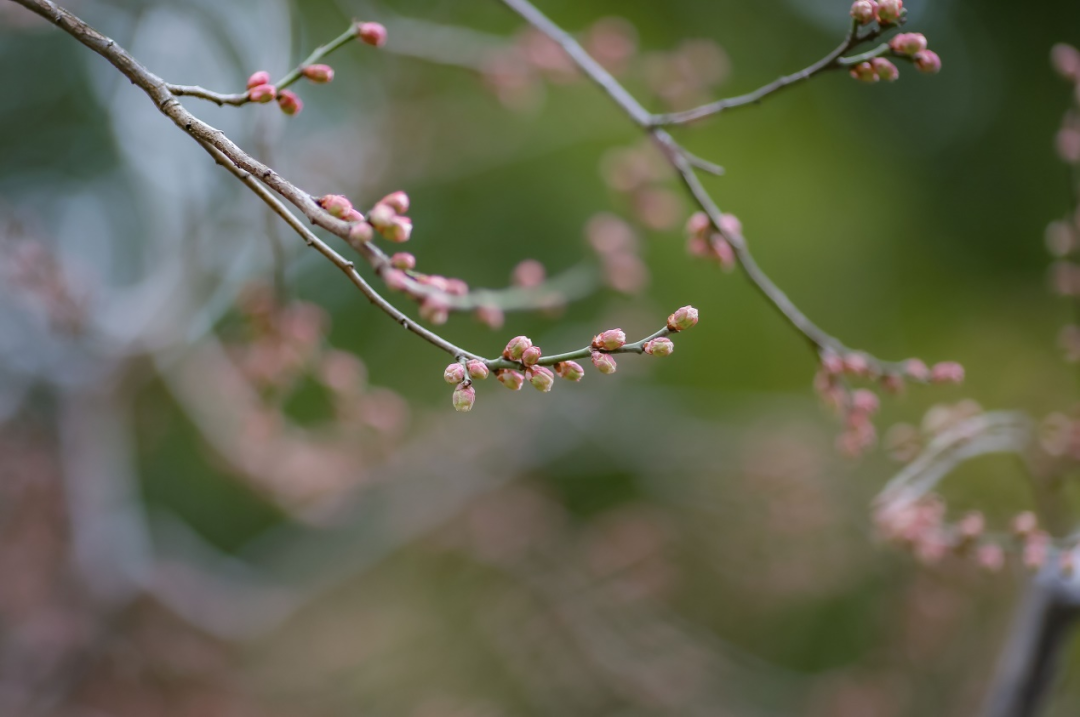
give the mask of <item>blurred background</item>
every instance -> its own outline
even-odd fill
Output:
[[[168,81],[233,92],[258,68],[278,77],[357,18],[387,25],[386,48],[349,44],[328,59],[338,74],[330,86],[297,85],[305,110],[289,119],[272,105],[223,108],[186,97],[187,107],[312,194],[343,193],[364,208],[393,189],[410,193],[418,268],[485,287],[504,287],[525,258],[573,281],[572,301],[555,310],[509,314],[499,331],[457,315],[440,332],[462,347],[493,357],[512,335],[527,334],[549,354],[583,346],[596,331],[621,325],[634,340],[654,331],[674,308],[693,303],[703,317],[670,358],[625,357],[614,377],[594,373],[545,395],[482,381],[472,413],[453,412],[440,351],[398,329],[102,59],[15,4],[0,0],[0,247],[0,714],[76,717],[400,715],[422,717],[529,715],[971,715],[982,701],[1026,572],[1012,563],[991,575],[958,558],[926,566],[876,540],[868,504],[898,466],[883,449],[852,461],[834,451],[838,422],[811,390],[817,359],[740,275],[687,256],[683,226],[692,206],[629,121],[497,1],[71,0],[66,5]],[[838,73],[676,133],[690,150],[724,166],[726,175],[704,180],[723,210],[737,214],[760,263],[810,317],[848,344],[887,358],[954,359],[968,369],[964,386],[919,388],[884,400],[878,428],[919,423],[932,406],[1021,410],[1038,417],[1073,405],[1075,380],[1054,342],[1070,308],[1048,291],[1044,227],[1075,204],[1053,140],[1073,90],[1048,68],[1051,44],[1080,41],[1080,4],[910,1],[908,30],[926,33],[945,68],[932,78],[903,66],[897,84],[864,86]],[[667,111],[746,91],[811,63],[839,44],[847,27],[847,0],[541,1],[538,6],[601,55],[650,110]],[[1025,473],[1014,457],[985,457],[957,471],[942,488],[952,511],[983,510],[994,525],[1031,505]],[[1080,687],[1066,678],[1050,713],[1076,714]]]

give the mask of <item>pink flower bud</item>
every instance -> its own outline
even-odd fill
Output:
[[[880,404],[878,396],[868,389],[858,389],[852,393],[851,402],[852,410],[867,415],[875,414],[879,410]]]
[[[912,57],[921,51],[927,49],[927,41],[924,35],[920,33],[902,33],[893,37],[889,42],[889,46],[895,53]]]
[[[455,410],[459,412],[467,412],[471,410],[475,402],[475,390],[472,386],[463,383],[458,385],[453,393],[452,400]]]
[[[643,351],[647,354],[657,356],[667,356],[673,353],[674,345],[672,341],[665,337],[660,337],[647,341],[643,346]]]
[[[866,376],[870,374],[870,366],[869,361],[865,355],[860,353],[852,353],[845,356],[843,360],[846,372],[855,376]]]
[[[446,277],[439,275],[419,275],[417,279],[420,283],[431,287],[440,292],[447,292],[448,282]]]
[[[408,195],[403,191],[398,190],[387,195],[378,203],[384,204],[390,207],[398,214],[406,214],[410,206],[410,201]]]
[[[527,366],[533,366],[540,360],[542,353],[540,347],[534,345],[522,351],[521,362]]]
[[[369,241],[373,238],[373,229],[367,222],[359,221],[350,227],[348,238],[350,244],[356,247]]]
[[[592,351],[591,356],[592,363],[601,373],[608,374],[612,374],[616,372],[616,363],[612,355],[596,351]]]
[[[509,369],[498,369],[496,372],[496,377],[498,381],[511,390],[520,390],[524,382],[524,377],[520,372]]]
[[[899,70],[893,63],[886,59],[879,57],[872,59],[871,64],[873,69],[879,79],[888,82],[893,82],[897,80],[899,76]]]
[[[388,289],[395,291],[405,291],[409,286],[409,281],[407,276],[403,271],[393,268],[383,270],[381,275]]]
[[[390,265],[398,269],[405,270],[411,270],[415,268],[416,264],[415,256],[410,253],[404,252],[399,252],[394,254],[390,258]]]
[[[472,359],[467,362],[466,367],[468,374],[472,379],[481,380],[486,379],[489,374],[489,370],[486,364],[482,361],[478,359]]]
[[[277,101],[282,112],[288,116],[294,116],[303,110],[303,103],[295,93],[289,90],[282,90],[277,97]]]
[[[1049,550],[1049,539],[1048,534],[1038,531],[1027,536],[1022,551],[1022,557],[1025,566],[1032,569],[1041,567],[1045,563]]]
[[[331,82],[334,77],[334,70],[329,65],[323,64],[315,64],[306,66],[301,69],[301,74],[310,81],[317,84],[322,84]]]
[[[698,310],[693,307],[688,305],[680,308],[667,318],[667,328],[673,332],[677,332],[688,329],[696,325],[699,319]]]
[[[355,33],[360,40],[365,43],[375,47],[380,47],[385,44],[387,37],[387,33],[386,29],[382,24],[375,22],[362,22],[355,25]]]
[[[530,366],[526,371],[526,378],[534,388],[542,392],[549,392],[553,386],[554,380],[554,376],[553,372],[545,367],[539,366]]]
[[[270,75],[267,71],[261,70],[252,74],[248,79],[246,86],[249,90],[261,85],[268,85],[272,82]]]
[[[959,522],[957,526],[957,531],[961,539],[966,542],[972,542],[982,535],[985,530],[985,518],[981,512],[973,511],[965,515]]]
[[[903,4],[902,0],[878,0],[878,4],[876,16],[879,23],[883,25],[888,25],[896,22],[903,16]]]
[[[686,225],[686,232],[690,237],[699,236],[703,236],[708,233],[711,228],[711,221],[706,213],[702,211],[697,211],[688,218]]]
[[[360,222],[365,221],[364,215],[360,212],[353,208],[346,213],[342,220],[349,222]]]
[[[845,367],[843,359],[836,353],[829,348],[821,352],[821,366],[827,374],[834,375],[838,375],[845,371]]]
[[[861,82],[868,83],[876,83],[880,79],[874,69],[870,62],[862,62],[851,68],[850,73],[851,77]]]
[[[915,67],[921,72],[927,74],[937,74],[941,69],[941,61],[938,55],[934,52],[930,50],[924,50],[917,53],[914,57]]]
[[[577,363],[573,361],[562,361],[555,364],[553,368],[557,375],[564,379],[577,382],[583,378],[584,374],[583,368]]]
[[[904,361],[904,370],[907,376],[915,380],[923,382],[930,380],[930,370],[922,360],[915,358]]]
[[[410,239],[412,228],[412,222],[410,218],[401,216],[396,216],[386,228],[380,230],[383,236],[388,240],[397,243],[404,243]]]
[[[1038,522],[1034,513],[1030,511],[1024,511],[1015,516],[1012,522],[1012,529],[1015,534],[1019,536],[1027,536],[1035,532],[1038,526]]]
[[[444,380],[448,383],[455,384],[460,383],[465,380],[466,368],[461,364],[456,362],[448,365],[444,372]]]
[[[724,213],[720,215],[719,228],[724,235],[734,237],[742,235],[742,226],[741,222],[736,215],[729,213]]]
[[[469,288],[466,282],[458,278],[448,278],[446,281],[446,285],[445,292],[453,296],[463,296],[468,294]]]
[[[958,362],[941,362],[933,366],[931,370],[930,380],[935,383],[961,383],[964,378],[964,369]]]
[[[353,210],[351,202],[345,197],[341,195],[326,195],[317,201],[321,207],[333,216],[342,219],[347,216],[349,212]]]
[[[248,92],[248,96],[251,101],[257,103],[268,103],[275,99],[276,95],[276,89],[274,85],[268,84],[262,84],[251,88]]]
[[[525,351],[533,345],[531,339],[525,336],[517,336],[510,340],[503,351],[503,357],[509,360],[516,361],[521,361]]]
[[[733,248],[727,240],[715,234],[711,246],[712,250],[724,271],[731,271],[736,265],[737,258]]]
[[[856,0],[852,5],[850,11],[851,17],[861,25],[866,25],[875,20],[877,7],[876,3],[871,0]]]
[[[1004,552],[1000,545],[992,543],[987,543],[979,546],[976,552],[976,561],[980,568],[992,572],[997,572],[1004,566]]]
[[[1070,45],[1063,43],[1058,43],[1053,46],[1051,50],[1051,63],[1054,69],[1064,78],[1071,81],[1076,82],[1080,81],[1080,51]]]
[[[514,267],[511,277],[511,283],[522,288],[532,288],[540,285],[545,281],[546,272],[542,263],[533,259],[527,259],[522,261]]]
[[[896,394],[901,393],[905,387],[904,377],[900,374],[894,373],[887,373],[881,379],[881,384],[883,389],[890,394]]]
[[[591,346],[596,349],[603,349],[609,351],[615,350],[626,344],[626,336],[623,330],[618,328],[604,331],[594,337]]]
[[[388,205],[381,203],[377,203],[368,214],[368,221],[377,229],[381,232],[389,228],[391,224],[397,216],[393,208]]]
[[[493,306],[481,306],[476,309],[475,316],[482,323],[494,330],[498,330],[503,326],[505,319],[504,313],[500,308]]]
[[[421,303],[419,311],[421,318],[435,325],[440,325],[447,322],[449,314],[449,307],[442,298],[435,296],[427,296]]]

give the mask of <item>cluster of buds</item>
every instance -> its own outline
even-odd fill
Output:
[[[1074,85],[1074,105],[1065,114],[1055,142],[1057,151],[1062,160],[1071,165],[1080,165],[1080,50],[1065,44],[1054,45],[1051,58],[1054,68],[1063,77]]]
[[[851,5],[850,14],[855,21],[862,25],[867,25],[876,21],[881,27],[887,27],[900,23],[906,14],[902,0],[857,0]]]
[[[742,237],[742,224],[734,214],[721,214],[720,219],[720,231],[717,231],[706,212],[699,211],[691,215],[686,223],[687,251],[691,256],[716,260],[725,271],[730,271],[735,267],[737,259],[734,249],[725,236]]]
[[[920,33],[899,33],[889,41],[889,49],[893,57],[909,62],[920,72],[926,74],[937,74],[941,68],[941,61],[939,56],[931,50],[927,49],[927,39]],[[866,83],[875,83],[881,81],[893,82],[899,78],[899,71],[894,63],[883,57],[876,57],[867,61],[861,62],[851,67],[850,74],[854,79]]]

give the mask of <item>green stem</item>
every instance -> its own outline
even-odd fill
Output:
[[[317,48],[303,61],[275,84],[278,90],[288,87],[302,77],[302,68],[315,63],[356,38],[355,27],[351,25],[349,29],[330,42]]]

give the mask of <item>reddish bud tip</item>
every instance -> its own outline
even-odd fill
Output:
[[[673,353],[674,345],[672,341],[664,337],[661,337],[647,341],[643,346],[643,351],[647,354],[657,356],[667,356]]]
[[[444,372],[444,379],[447,383],[454,384],[460,383],[465,380],[466,371],[465,367],[460,363],[455,362],[447,366]]]
[[[404,252],[399,252],[394,254],[390,258],[390,264],[395,268],[403,270],[411,270],[415,268],[416,264],[415,256],[410,253]]]
[[[419,313],[422,319],[434,325],[440,325],[447,322],[449,314],[449,306],[443,299],[437,296],[426,296],[420,306]]]
[[[509,369],[500,369],[496,371],[496,377],[498,381],[511,390],[520,390],[524,382],[524,377],[520,372]]]
[[[940,72],[942,64],[939,56],[934,52],[930,50],[924,50],[915,54],[914,60],[917,70],[925,74],[935,74]]]
[[[904,361],[904,370],[907,376],[918,381],[925,382],[930,380],[930,370],[922,360],[915,358]]]
[[[612,374],[616,372],[617,367],[613,356],[594,350],[591,354],[591,359],[593,364],[601,373],[608,374]]]
[[[282,90],[277,97],[277,101],[282,112],[288,116],[293,116],[301,112],[303,108],[303,102],[295,93],[289,90]]]
[[[364,215],[360,212],[353,208],[346,213],[342,220],[349,222],[360,222],[365,221]]]
[[[250,101],[257,103],[267,103],[273,101],[276,96],[276,89],[274,85],[268,84],[261,84],[249,89],[248,94]]]
[[[897,80],[899,76],[899,70],[893,63],[886,59],[880,58],[874,58],[871,62],[872,68],[879,79],[888,82],[893,82]]]
[[[1080,50],[1070,45],[1063,43],[1058,43],[1053,46],[1051,50],[1051,63],[1053,67],[1063,78],[1075,82],[1080,82]]]
[[[703,236],[707,234],[711,228],[711,222],[707,214],[701,210],[691,215],[687,221],[686,226],[686,231],[688,235],[692,237],[697,236]]]
[[[533,346],[531,339],[525,336],[517,336],[510,340],[503,351],[503,357],[509,360],[516,361],[521,361],[525,351]]]
[[[956,362],[942,362],[932,366],[930,374],[930,380],[935,383],[962,383],[965,373],[962,365]]]
[[[592,348],[613,351],[625,345],[626,341],[626,336],[624,330],[616,328],[604,331],[594,337],[591,344]]]
[[[573,361],[564,361],[554,364],[553,368],[556,374],[564,379],[577,382],[583,378],[584,374],[583,368],[577,363]]]
[[[903,0],[878,0],[876,18],[881,25],[888,25],[898,22],[903,15]]]
[[[880,404],[878,396],[868,389],[859,389],[852,392],[851,403],[852,410],[865,415],[871,415],[875,413],[879,410]]]
[[[362,221],[358,221],[350,227],[349,234],[349,242],[354,246],[358,246],[367,242],[373,238],[373,228],[366,222]]]
[[[472,359],[467,362],[466,367],[468,374],[472,379],[481,380],[486,379],[489,374],[489,370],[486,364],[482,361],[478,359]]]
[[[382,24],[375,22],[363,22],[355,24],[355,35],[363,42],[375,47],[380,47],[385,44],[387,37],[387,33],[386,29]]]
[[[530,366],[526,371],[526,378],[534,388],[542,392],[549,392],[554,384],[554,375],[552,371],[545,367],[539,366]]]
[[[345,197],[341,195],[326,195],[317,201],[321,207],[333,216],[339,218],[344,219],[353,209],[351,202]]]
[[[876,3],[871,0],[856,0],[852,5],[850,11],[851,17],[860,24],[865,25],[875,20],[877,7]]]
[[[453,405],[456,411],[461,412],[467,412],[471,410],[475,402],[475,390],[472,386],[462,383],[457,386],[453,393],[452,400]]]
[[[680,308],[667,318],[667,327],[669,331],[676,332],[688,329],[696,325],[699,319],[698,310],[693,307],[688,305]]]
[[[410,201],[408,195],[403,191],[399,190],[391,193],[382,198],[379,203],[384,204],[392,208],[397,214],[406,214],[410,206]]]
[[[315,64],[306,66],[301,69],[301,74],[310,81],[317,84],[322,84],[331,82],[334,77],[334,70],[329,65],[323,64]]]
[[[889,42],[889,46],[895,53],[912,57],[927,48],[927,41],[925,36],[920,33],[902,33],[893,37]]]
[[[262,70],[254,73],[249,77],[246,85],[249,90],[261,85],[269,85],[271,82],[271,78],[268,72]]]

